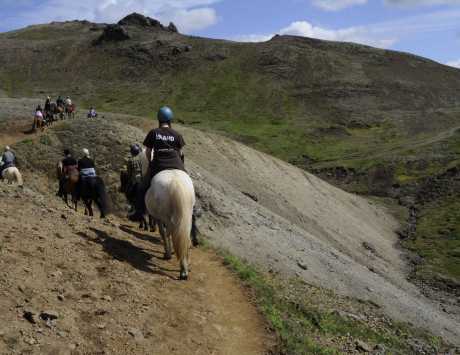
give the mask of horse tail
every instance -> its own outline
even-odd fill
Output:
[[[169,195],[172,211],[172,219],[171,234],[175,253],[178,260],[181,260],[187,257],[190,247],[191,242],[190,239],[190,231],[191,231],[193,207],[188,199],[188,193],[185,185],[180,182],[177,177],[174,177],[171,182],[170,186]]]
[[[23,185],[23,179],[21,174],[17,168],[13,168],[15,169],[12,169],[12,172],[18,185],[18,186],[22,187]]]
[[[95,191],[97,199],[98,203],[99,202],[98,206],[100,209],[101,213],[105,216],[108,212],[108,198],[107,194],[103,180],[99,177],[97,177],[97,180],[95,184]]]

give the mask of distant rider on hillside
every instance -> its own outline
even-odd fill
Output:
[[[6,146],[4,152],[1,157],[0,160],[0,177],[3,170],[4,170],[8,168],[16,166],[16,157],[14,153],[11,150],[9,146]]]
[[[51,110],[51,100],[50,96],[48,96],[45,102],[44,109],[45,112],[50,112]]]
[[[64,185],[69,176],[70,171],[71,171],[78,168],[78,164],[76,159],[72,156],[70,150],[68,149],[64,149],[64,158],[62,161],[62,174],[61,178],[59,182],[59,190],[57,194],[60,197],[62,197],[64,190]]]
[[[56,105],[59,107],[63,107],[64,105],[64,101],[61,95],[59,95],[56,101]]]
[[[151,130],[146,137],[143,144],[146,148],[146,155],[150,161],[153,151],[153,158],[150,164],[149,171],[137,193],[136,199],[135,212],[128,218],[133,221],[139,221],[145,213],[145,201],[144,203],[145,194],[149,188],[152,179],[155,175],[164,170],[177,169],[185,171],[183,160],[182,148],[185,146],[185,142],[181,134],[171,128],[171,122],[173,118],[173,111],[168,107],[162,107],[158,112],[157,116],[159,127]]]
[[[65,103],[66,108],[67,107],[72,105],[72,102],[69,96],[67,96],[64,103]]]
[[[95,118],[97,117],[97,113],[95,109],[92,107],[91,107],[87,115],[87,118]]]

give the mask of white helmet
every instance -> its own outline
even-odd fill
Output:
[[[82,151],[84,155],[84,156],[89,157],[90,157],[90,154],[88,149],[86,148],[85,147]]]

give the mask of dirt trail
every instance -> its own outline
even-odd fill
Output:
[[[28,188],[18,192],[13,187],[0,184],[0,267],[2,271],[0,279],[0,354],[26,353],[35,354],[211,354],[264,354],[273,344],[273,340],[256,308],[248,302],[248,296],[218,257],[198,249],[192,250],[192,276],[189,282],[177,282],[178,268],[177,262],[166,262],[162,260],[163,249],[158,236],[141,232],[136,227],[114,219],[109,223],[83,216],[82,211],[75,213],[51,195],[42,195]],[[57,314],[57,320],[46,323],[37,316],[44,311]],[[24,311],[35,311],[37,324],[32,324],[23,317]],[[32,181],[32,177],[26,175],[26,181]]]

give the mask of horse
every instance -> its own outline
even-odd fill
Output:
[[[64,112],[65,110],[63,106],[59,105],[58,106],[55,102],[51,102],[53,103],[50,103],[50,109],[46,111],[45,112],[45,117],[48,121],[50,123],[57,121],[57,117],[59,114],[59,118],[62,119],[64,118]]]
[[[12,184],[13,182],[17,183],[19,187],[23,187],[23,179],[21,174],[17,168],[17,167],[12,166],[14,167],[5,168],[2,172],[2,178],[6,180],[8,184]]]
[[[65,111],[66,115],[68,119],[76,117],[75,116],[75,111],[76,109],[75,104],[71,103],[73,104],[67,105],[66,104]]]
[[[69,170],[68,175],[64,182],[62,191],[63,195],[63,200],[65,201],[66,205],[70,207],[68,200],[68,194],[70,194],[73,202],[75,211],[77,211],[78,199],[78,195],[77,190],[79,179],[79,171],[75,168]],[[57,163],[57,176],[59,181],[64,178],[64,174],[62,162]]]
[[[195,203],[195,195],[193,183],[191,179],[187,173],[181,170],[173,169],[175,170],[165,170],[152,177],[151,185],[146,194],[145,201],[148,213],[159,221],[160,233],[163,239],[165,251],[164,258],[169,261],[172,255],[171,244],[171,239],[176,256],[180,264],[180,280],[187,280],[189,271],[188,268],[188,262],[191,244],[190,234],[192,230],[192,216]]]
[[[126,198],[131,205],[135,205],[136,194],[136,190],[130,184],[128,175],[126,171],[120,171],[120,187],[119,191],[124,194]],[[155,232],[156,228],[156,222],[150,214],[148,217],[148,224],[145,216],[143,216],[140,222],[139,229],[144,229],[146,232],[150,228],[150,232]]]
[[[105,185],[103,181],[100,177],[90,177],[86,178],[81,178],[78,185],[77,190],[78,197],[82,199],[84,203],[86,208],[85,215],[93,216],[92,202],[94,201],[98,207],[100,212],[100,218],[105,218],[108,211],[108,199],[106,190]]]

